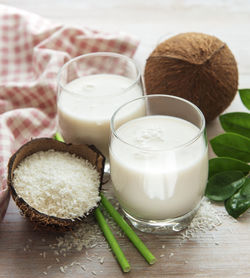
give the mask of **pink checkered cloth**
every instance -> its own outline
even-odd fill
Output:
[[[98,31],[88,28],[80,28],[62,25],[53,23],[39,16],[11,7],[0,5],[0,221],[3,219],[9,202],[9,193],[6,185],[7,169],[8,160],[12,153],[16,151],[20,146],[32,138],[39,137],[51,137],[56,129],[56,77],[60,67],[71,58],[86,53],[104,51],[121,53],[131,57],[134,53],[139,42],[134,38],[123,33],[118,33],[112,34]]]

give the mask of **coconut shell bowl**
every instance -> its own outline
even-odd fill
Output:
[[[38,139],[33,139],[25,144],[15,152],[9,160],[8,169],[8,184],[12,197],[16,204],[20,209],[23,215],[27,217],[33,224],[35,229],[44,229],[58,231],[72,230],[73,226],[85,220],[87,215],[91,214],[99,204],[98,202],[86,212],[86,211],[79,217],[67,219],[45,214],[34,208],[25,201],[22,197],[18,195],[14,182],[15,171],[22,161],[27,157],[38,152],[53,150],[57,152],[65,152],[77,157],[86,160],[95,167],[98,173],[99,185],[98,191],[100,195],[102,183],[105,159],[103,155],[93,146],[81,144],[79,145],[63,143],[51,138],[40,138]]]

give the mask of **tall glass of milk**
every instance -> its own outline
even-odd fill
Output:
[[[113,113],[120,105],[130,100],[143,95],[140,71],[135,61],[126,56],[109,52],[97,52],[76,57],[65,64],[60,71],[58,77],[58,123],[59,129],[65,141],[69,143],[79,143],[94,144],[107,158],[108,154],[108,148],[110,136],[110,120]],[[128,110],[124,116],[124,120],[130,119],[141,113],[139,107],[134,106],[132,110]]]
[[[120,107],[113,115],[111,120],[110,165],[112,182],[115,194],[125,214],[135,227],[142,231],[156,233],[168,233],[180,231],[188,226],[196,213],[203,197],[208,175],[208,156],[204,117],[201,111],[192,103],[179,97],[164,95],[147,95],[128,102]],[[132,107],[141,107],[142,113],[133,119],[121,120]]]

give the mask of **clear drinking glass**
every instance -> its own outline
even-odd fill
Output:
[[[187,227],[196,213],[204,194],[208,173],[208,165],[207,144],[205,128],[205,119],[200,109],[190,102],[181,98],[167,95],[148,95],[133,100],[121,106],[113,115],[111,121],[110,163],[111,177],[115,194],[125,214],[134,226],[143,232],[162,233],[177,232]],[[138,114],[132,119],[124,120],[124,116],[137,108]]]
[[[123,55],[109,52],[97,52],[76,57],[65,64],[60,71],[58,77],[58,97],[57,101],[58,111],[58,124],[59,130],[67,143],[79,143],[94,144],[108,159],[108,148],[110,136],[110,120],[113,113],[120,105],[132,99],[143,95],[140,71],[135,61],[128,57]]]

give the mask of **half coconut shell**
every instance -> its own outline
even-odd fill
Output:
[[[17,194],[15,188],[13,184],[14,172],[22,160],[36,152],[43,151],[47,151],[52,149],[56,151],[67,152],[75,155],[89,161],[97,170],[100,174],[100,182],[99,191],[101,190],[103,175],[104,170],[105,158],[95,146],[91,145],[79,144],[80,145],[63,143],[51,138],[41,138],[37,139],[33,139],[25,144],[15,152],[9,160],[8,167],[8,178],[7,182],[13,199],[24,215],[29,218],[36,228],[45,228],[51,230],[60,231],[69,230],[76,224],[80,222],[86,218],[86,212],[82,217],[75,219],[68,219],[51,216],[45,214],[40,212],[32,207],[22,198]],[[94,206],[90,211],[87,212],[88,215],[98,206]]]

